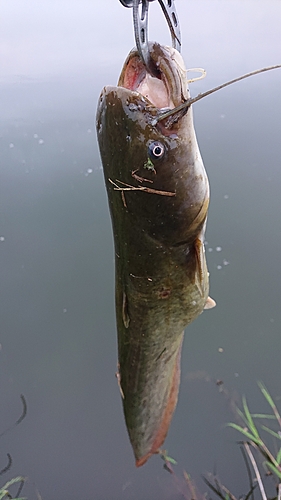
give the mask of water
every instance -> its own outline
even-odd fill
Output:
[[[6,464],[6,453],[12,454],[13,466],[2,480],[21,474],[30,478],[24,493],[36,499],[36,487],[44,499],[154,500],[182,498],[174,481],[163,469],[159,457],[153,457],[141,470],[136,470],[124,423],[119,392],[114,374],[117,360],[113,286],[114,275],[113,244],[108,208],[95,132],[95,109],[100,91],[105,84],[115,84],[123,62],[133,43],[131,12],[115,0],[93,4],[89,1],[33,2],[15,0],[1,4],[1,29],[2,47],[0,80],[1,214],[0,239],[1,261],[1,401],[0,432],[10,426],[21,414],[20,394],[24,394],[28,408],[26,420],[1,438],[0,468]],[[268,410],[255,381],[263,379],[273,397],[280,398],[280,276],[279,267],[281,240],[280,203],[280,121],[281,111],[280,90],[281,69],[244,81],[199,102],[194,107],[196,132],[211,184],[211,196],[206,245],[212,295],[218,307],[203,314],[187,329],[182,358],[182,379],[178,406],[165,444],[170,454],[178,460],[178,475],[184,469],[192,474],[201,493],[207,490],[200,478],[201,474],[215,469],[226,484],[237,495],[245,493],[248,487],[245,468],[236,441],[241,437],[223,425],[233,419],[230,400],[219,391],[216,381],[221,379],[232,397],[245,393],[254,412]],[[192,95],[248,71],[280,62],[280,2],[267,0],[236,2],[176,0],[183,36],[183,55],[188,67],[205,67],[208,79],[192,84]],[[169,44],[169,36],[156,2],[151,5],[150,37]]]

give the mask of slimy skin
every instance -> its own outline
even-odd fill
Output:
[[[137,466],[143,465],[151,455],[158,452],[165,439],[177,401],[180,376],[180,360],[184,329],[190,323],[206,308],[214,307],[215,303],[208,296],[209,290],[208,275],[203,244],[209,200],[209,184],[196,139],[191,107],[171,120],[153,121],[161,108],[173,108],[186,101],[189,95],[184,64],[180,54],[174,49],[154,43],[150,45],[150,54],[158,72],[159,78],[149,76],[138,54],[134,49],[129,55],[123,67],[117,87],[105,87],[101,93],[97,113],[97,131],[113,228],[115,247],[116,287],[116,309],[118,340],[119,380],[126,423]]]

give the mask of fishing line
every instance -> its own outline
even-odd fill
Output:
[[[242,80],[251,76],[257,75],[257,74],[275,69],[281,68],[281,64],[263,68],[262,68],[243,75],[227,82],[207,91],[203,93],[198,94],[196,97],[188,99],[180,105],[172,109],[161,114],[157,117],[152,120],[151,124],[154,126],[160,121],[167,118],[177,114],[182,111],[185,113],[188,107],[194,103],[211,94],[227,86]],[[176,117],[177,120],[180,117]]]

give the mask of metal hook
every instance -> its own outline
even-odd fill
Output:
[[[162,0],[158,0],[159,2],[168,24],[171,33],[172,41],[172,45],[176,50],[181,51],[181,38],[180,27],[178,18],[175,7],[174,0],[166,0],[166,6],[164,1]]]
[[[155,0],[120,0],[123,6],[128,7],[133,7],[133,20],[136,44],[139,53],[145,65],[151,74],[156,75],[156,69],[150,59],[148,43],[148,12],[149,2],[153,1]],[[171,33],[172,41],[172,46],[179,51],[181,50],[181,38],[179,22],[174,4],[174,0],[158,0],[168,24]],[[139,6],[141,3],[141,13],[139,10]]]
[[[120,2],[121,2],[123,6],[130,8],[133,7],[133,0],[120,0]],[[139,0],[138,3],[140,4],[142,1],[143,0]],[[153,0],[147,0],[151,2],[151,1],[155,1]]]
[[[139,11],[139,0],[133,0],[133,23],[134,27],[135,39],[138,51],[145,65],[151,74],[155,74],[155,70],[154,66],[151,62],[149,51],[148,42],[148,0],[141,0],[142,5],[141,8],[141,14]]]

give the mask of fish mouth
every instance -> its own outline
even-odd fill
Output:
[[[159,109],[173,109],[178,106],[189,98],[189,92],[187,84],[186,71],[183,59],[178,51],[171,47],[161,45],[155,42],[149,42],[149,48],[150,60],[155,70],[153,75],[150,74],[136,49],[133,49],[129,54],[125,62],[118,82],[118,86],[137,92],[143,97],[148,100],[150,104]]]

